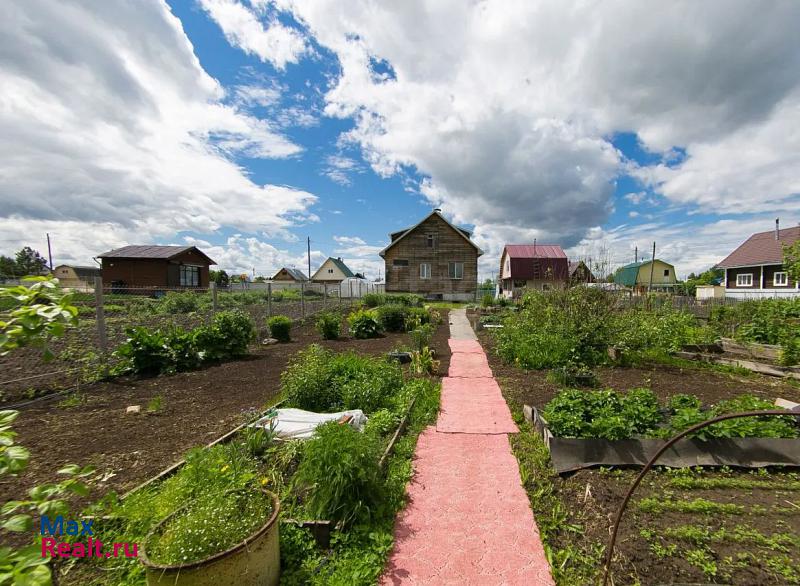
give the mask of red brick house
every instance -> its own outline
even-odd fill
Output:
[[[217,263],[195,246],[132,245],[108,251],[97,256],[102,261],[102,272],[103,286],[106,291],[121,292],[138,292],[150,294],[160,290],[208,288],[209,284],[209,266]]]
[[[501,255],[499,278],[500,288],[500,295],[509,298],[519,297],[527,290],[544,290],[565,287],[569,279],[569,265],[567,257],[560,245],[540,244],[506,244]]]
[[[745,298],[774,297],[793,297],[800,296],[800,283],[791,280],[783,265],[783,245],[791,245],[800,238],[800,226],[780,230],[778,219],[776,225],[774,230],[754,234],[715,267],[726,270],[723,282],[726,297]]]

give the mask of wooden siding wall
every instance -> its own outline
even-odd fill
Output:
[[[146,287],[150,288],[159,287],[180,287],[179,283],[170,283],[169,270],[170,265],[178,266],[184,264],[200,266],[199,277],[199,288],[205,288],[209,287],[209,266],[206,260],[195,253],[188,251],[171,260],[163,259],[136,259],[102,258],[102,277],[104,287],[109,287],[115,282],[121,282],[123,287]]]
[[[728,269],[726,288],[733,289],[752,290],[761,289],[761,266],[754,266],[750,267],[743,267]],[[788,286],[774,287],[774,274],[777,272],[783,272],[786,270],[780,265],[767,265],[763,267],[764,271],[764,284],[766,289],[785,289],[790,290],[796,287],[796,282],[788,278]],[[752,286],[737,286],[737,274],[753,274],[753,279]]]
[[[461,235],[435,214],[421,224],[385,253],[386,292],[408,292],[426,295],[475,293],[477,286],[477,250]],[[449,279],[449,262],[462,262],[464,266],[462,279]],[[420,279],[420,267],[421,263],[428,263],[432,266],[430,279]],[[430,233],[436,237],[436,246],[432,248],[428,247],[427,238]],[[394,266],[394,260],[408,260],[408,266],[402,267]]]

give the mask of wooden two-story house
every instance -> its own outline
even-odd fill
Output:
[[[776,220],[775,230],[753,234],[742,244],[715,267],[726,270],[723,282],[726,297],[743,298],[778,297],[793,297],[800,296],[800,283],[793,281],[789,276],[783,265],[783,247],[791,245],[800,239],[800,226],[780,229],[778,220]]]
[[[478,283],[478,257],[484,253],[471,239],[471,233],[467,230],[453,225],[442,214],[440,209],[436,209],[415,226],[389,234],[392,242],[379,253],[385,262],[385,292],[407,292],[419,294],[431,299],[440,299],[452,301],[474,301]]]

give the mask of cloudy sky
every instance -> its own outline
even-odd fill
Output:
[[[405,2],[358,0],[186,0],[88,1],[12,0],[0,3],[0,252],[8,254],[26,244],[45,251],[45,232],[53,238],[54,262],[91,263],[94,255],[122,244],[198,244],[226,270],[269,275],[282,265],[305,267],[306,236],[312,238],[312,268],[328,255],[343,256],[353,268],[375,278],[383,267],[377,254],[394,230],[413,224],[438,205],[454,221],[472,228],[485,253],[480,268],[489,277],[505,241],[561,243],[572,256],[599,256],[607,248],[614,264],[624,264],[657,241],[658,256],[675,264],[680,276],[710,267],[753,232],[771,229],[777,216],[785,227],[800,222],[800,2],[793,0],[644,1],[412,0]]]

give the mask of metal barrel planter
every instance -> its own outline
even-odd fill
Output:
[[[179,586],[277,586],[280,579],[279,517],[280,503],[276,495],[268,491],[262,491],[273,500],[273,511],[266,523],[242,542],[224,551],[192,563],[177,565],[164,565],[153,562],[147,557],[146,543],[178,514],[186,510],[186,506],[171,514],[154,527],[146,537],[140,559],[145,568],[147,582],[148,586],[164,585]]]

